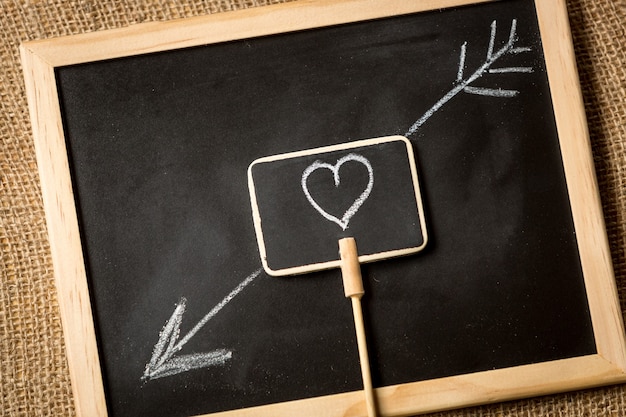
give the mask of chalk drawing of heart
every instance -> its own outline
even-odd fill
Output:
[[[350,219],[354,216],[370,194],[372,189],[374,180],[372,167],[369,161],[361,155],[351,153],[339,159],[338,159],[335,165],[324,163],[320,161],[316,161],[304,170],[301,180],[302,189],[309,202],[324,218],[337,224],[344,230],[348,227]],[[362,164],[368,169],[368,184],[362,192],[354,201],[350,207],[348,208],[340,219],[324,210],[313,198],[310,193],[307,184],[307,179],[313,172],[319,169],[329,169],[333,174],[335,187],[340,186],[340,176],[339,171],[342,165],[350,161],[354,161]]]

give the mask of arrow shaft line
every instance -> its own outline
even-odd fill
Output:
[[[258,276],[263,269],[258,269],[247,277],[221,301],[194,326],[172,349],[171,354],[172,354],[180,350],[199,330],[221,310],[225,306]]]

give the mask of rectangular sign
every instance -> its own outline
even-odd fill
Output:
[[[423,248],[427,241],[423,210],[412,146],[405,137],[396,136],[354,142],[261,158],[251,164],[248,171],[249,184],[256,231],[264,267],[271,275],[285,275],[338,267],[340,262],[336,242],[343,237],[354,237],[358,245],[360,263],[416,253]]]

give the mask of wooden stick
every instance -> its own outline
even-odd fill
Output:
[[[347,298],[351,298],[352,302],[354,320],[356,331],[358,349],[366,402],[367,413],[368,417],[377,417],[376,408],[375,397],[372,383],[362,310],[361,303],[361,298],[364,292],[356,243],[354,238],[344,238],[339,241],[339,248],[341,260],[341,268],[344,286],[344,293]]]

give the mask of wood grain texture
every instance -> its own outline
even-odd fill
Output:
[[[26,46],[52,66],[60,66],[169,50],[246,38],[333,25],[449,7],[480,3],[490,0],[431,0],[415,2],[396,0],[386,1],[383,8],[379,2],[368,0],[305,0],[237,11],[164,22],[150,22],[113,30],[89,33],[53,39],[27,42]],[[120,43],[119,38],[125,38],[124,42]]]
[[[30,110],[43,198],[58,296],[61,319],[63,326],[71,380],[75,398],[76,412],[81,416],[107,416],[101,371],[88,287],[69,168],[53,67],[26,48],[21,48],[27,96]]]
[[[345,238],[339,240],[339,249],[341,261],[341,270],[344,286],[344,292],[346,297],[351,299],[355,327],[356,331],[360,365],[361,369],[368,417],[376,417],[377,413],[376,408],[376,401],[373,389],[366,335],[361,302],[361,299],[364,293],[362,278],[358,257],[358,253],[355,238]]]
[[[617,292],[609,247],[592,155],[590,141],[576,66],[565,1],[552,2],[536,1],[540,27],[544,34],[542,38],[549,80],[555,104],[554,108],[573,215],[581,256],[581,261],[586,281],[592,320],[596,334],[596,341],[599,354],[621,369],[626,370],[624,327]]]

